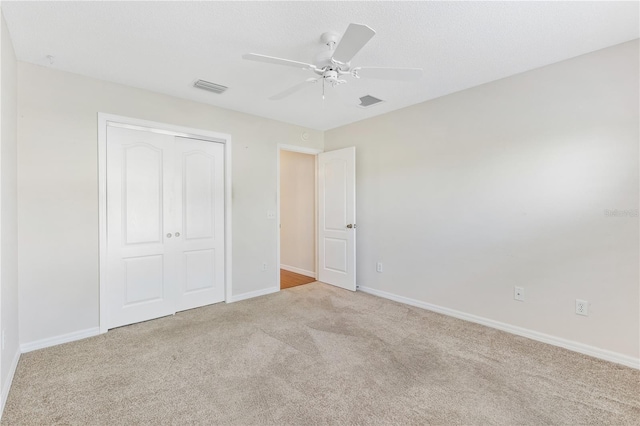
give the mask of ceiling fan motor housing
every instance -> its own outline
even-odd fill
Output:
[[[336,83],[338,80],[338,74],[336,71],[328,70],[323,73],[323,76],[327,82],[332,83]]]
[[[341,79],[339,78],[340,74],[339,71],[331,70],[325,70],[322,75],[324,79],[325,82],[330,84],[334,87],[341,84],[346,83],[346,80]]]

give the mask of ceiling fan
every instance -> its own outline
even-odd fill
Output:
[[[367,43],[375,35],[375,31],[366,25],[351,23],[339,42],[339,34],[332,32],[322,34],[321,41],[328,46],[329,50],[321,53],[317,56],[314,64],[285,59],[252,53],[244,54],[244,59],[311,70],[318,76],[311,78],[269,98],[271,100],[280,100],[298,91],[321,81],[323,86],[323,99],[324,97],[324,85],[329,84],[334,87],[348,82],[343,77],[350,76],[356,78],[365,78],[400,81],[411,81],[418,80],[424,71],[420,68],[392,68],[370,67],[352,67],[350,61]]]

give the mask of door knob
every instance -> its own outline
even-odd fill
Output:
[[[356,228],[356,225],[354,224],[348,224],[346,227],[350,229],[355,228]]]
[[[166,236],[168,237],[166,238],[171,238],[172,236],[171,232],[170,234],[169,232]]]
[[[180,235],[179,231],[178,233],[177,231],[175,234],[175,237],[179,237]]]

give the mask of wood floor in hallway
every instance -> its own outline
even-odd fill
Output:
[[[308,284],[316,281],[315,278],[310,277],[281,269],[280,272],[281,285],[281,289],[285,289],[305,284]]]

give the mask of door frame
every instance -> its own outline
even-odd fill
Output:
[[[281,172],[280,167],[280,161],[281,151],[287,151],[313,155],[314,157],[314,194],[315,204],[314,208],[315,240],[315,257],[314,261],[315,277],[317,281],[318,273],[318,155],[325,150],[285,144],[277,144],[277,157],[276,162],[277,166],[276,215],[277,243],[276,272],[278,291],[281,290],[280,268],[281,262],[281,243],[280,230],[281,215],[280,206],[281,202],[280,183]]]
[[[225,202],[225,284],[225,302],[229,302],[232,294],[232,179],[231,162],[232,148],[231,135],[217,132],[145,120],[98,112],[98,159],[99,249],[99,323],[100,333],[106,333],[108,329],[107,318],[107,247],[107,170],[106,166],[107,154],[107,129],[110,125],[120,127],[195,139],[224,144],[225,157],[224,162]]]

